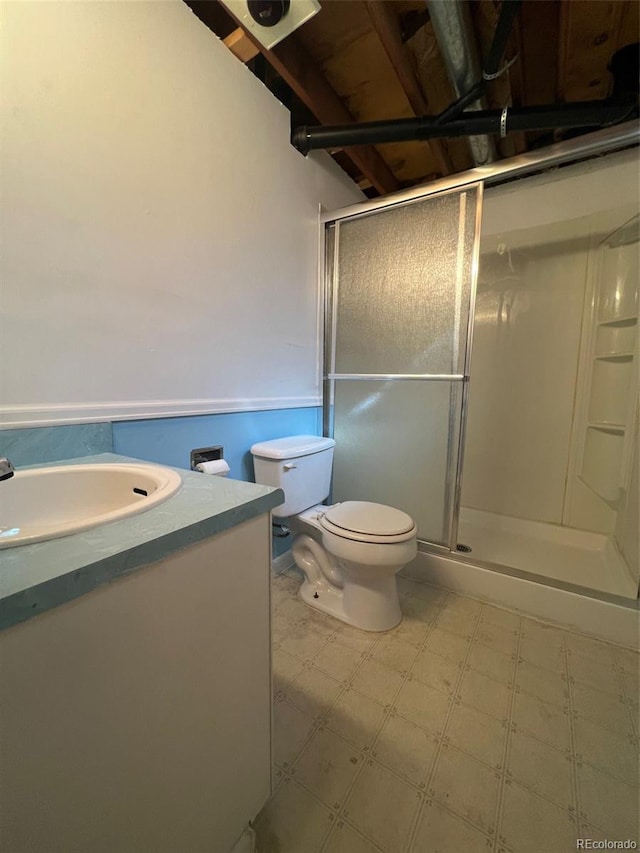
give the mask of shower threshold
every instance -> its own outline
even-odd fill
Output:
[[[533,521],[462,507],[457,538],[472,549],[473,556],[483,562],[496,564],[565,583],[631,599],[637,598],[638,590],[624,561],[611,536],[583,531],[547,523]]]

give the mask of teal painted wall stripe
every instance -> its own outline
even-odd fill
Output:
[[[190,450],[201,447],[219,445],[224,446],[224,456],[230,466],[230,477],[241,480],[253,481],[254,477],[250,446],[258,441],[298,434],[317,434],[321,433],[322,416],[320,407],[309,408],[246,412],[117,422],[113,423],[114,452],[162,464],[189,469]]]

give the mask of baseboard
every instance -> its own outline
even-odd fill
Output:
[[[291,550],[289,549],[284,553],[272,559],[272,575],[275,576],[281,574],[291,567],[295,565]]]
[[[600,639],[637,649],[640,637],[640,613],[634,601],[627,606],[597,599],[505,574],[483,567],[437,555],[419,552],[415,560],[403,569],[402,574],[409,578],[512,609],[558,626],[578,631]]]

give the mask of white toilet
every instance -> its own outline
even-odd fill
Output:
[[[417,553],[416,526],[412,518],[400,510],[377,503],[350,500],[327,507],[321,504],[329,493],[335,440],[329,438],[301,435],[257,443],[251,447],[257,483],[282,488],[286,500],[272,511],[276,518],[286,518],[295,536],[291,549],[296,563],[306,577],[299,592],[304,602],[349,624],[368,631],[384,631],[395,627],[402,619],[395,576]]]

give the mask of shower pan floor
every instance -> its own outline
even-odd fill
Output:
[[[533,521],[462,507],[460,515],[458,541],[471,548],[473,556],[479,560],[505,566],[547,578],[626,598],[636,599],[638,590],[612,537],[547,523]]]

